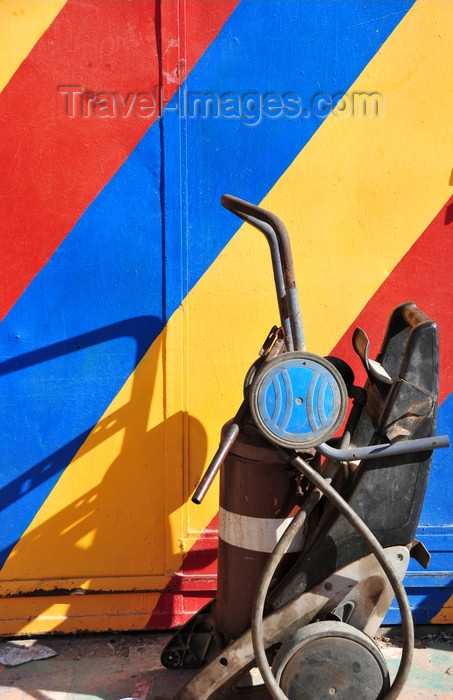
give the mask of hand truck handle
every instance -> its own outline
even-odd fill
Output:
[[[236,215],[262,232],[266,237],[270,246],[276,287],[282,326],[288,339],[288,350],[306,350],[300,308],[296,285],[294,267],[289,237],[283,222],[274,214],[265,209],[228,194],[224,194],[221,198],[222,205]]]

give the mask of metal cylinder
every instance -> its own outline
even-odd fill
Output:
[[[263,569],[269,555],[290,522],[297,509],[297,485],[294,472],[289,464],[270,443],[265,440],[251,423],[241,431],[221,470],[220,487],[218,572],[218,585],[215,617],[217,630],[222,633],[227,641],[237,638],[250,627],[252,608]],[[299,539],[292,544],[282,563],[284,569],[295,558],[294,552],[302,550],[303,538],[303,532]]]

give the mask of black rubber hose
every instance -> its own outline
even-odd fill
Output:
[[[322,494],[326,496],[355,529],[365,542],[378,561],[387,576],[396,597],[400,609],[402,621],[403,647],[398,671],[391,686],[382,700],[395,700],[402,691],[410,670],[414,646],[414,627],[409,603],[405,589],[379,542],[369,528],[351,507],[330,484],[329,473],[322,476],[298,455],[291,457],[285,453],[290,462],[316,487],[307,501],[306,507],[301,509],[276,545],[265,566],[252,613],[251,632],[255,657],[260,671],[267,688],[275,700],[289,700],[278,684],[269,666],[263,641],[263,629],[262,625],[265,601],[271,581],[282,556],[288,548],[292,540],[306,520],[309,502],[312,497],[318,501]]]
[[[321,489],[315,488],[280,538],[266,563],[252,611],[251,628],[252,641],[256,660],[263,679],[272,697],[278,700],[288,700],[275,679],[269,666],[263,642],[263,629],[262,624],[263,620],[264,606],[270,584],[281,559],[293,540],[304,525],[307,517],[323,496]],[[338,468],[338,463],[332,463],[327,470],[323,478],[327,483],[331,481]]]

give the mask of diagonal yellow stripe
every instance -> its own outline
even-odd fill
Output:
[[[109,503],[110,522],[105,522],[105,509],[90,518],[90,531],[98,527],[100,548],[93,545],[82,525],[66,555],[67,566],[80,574],[88,559],[98,573],[109,566],[110,558],[124,560],[123,539],[114,547],[122,522],[114,517],[117,508],[127,519],[129,531],[138,528],[126,554],[132,562],[155,562],[147,569],[148,575],[165,573],[158,563],[162,516],[171,538],[166,559],[171,570],[180,565],[184,550],[206,526],[218,507],[214,489],[200,508],[185,503],[218,443],[220,424],[233,415],[241,399],[241,382],[268,330],[277,317],[268,247],[258,232],[243,226],[189,295],[101,420],[101,432],[95,430],[60,480],[5,566],[10,578],[19,578],[33,563],[52,560],[45,554],[52,537],[52,521],[64,525],[59,515],[66,507],[69,514],[95,485],[100,503]],[[284,220],[291,235],[299,283],[308,350],[324,354],[332,348],[382,282],[448,199],[453,139],[453,93],[450,89],[449,58],[453,44],[453,3],[418,0],[348,92],[380,93],[384,99],[384,117],[329,117],[262,202]],[[135,507],[120,498],[123,474],[150,495],[148,519],[131,520]],[[111,416],[122,416],[117,430],[108,423]],[[52,578],[50,566],[41,565],[40,574]],[[130,433],[124,448],[120,426]],[[110,539],[112,556],[101,545]],[[134,395],[133,410],[123,410]],[[184,463],[181,469],[182,439],[184,443]]]
[[[329,117],[261,203],[283,219],[291,235],[308,349],[319,354],[329,353],[379,286],[451,196],[450,178],[453,143],[453,97],[449,56],[453,40],[453,3],[418,1],[351,87],[347,93],[380,93],[384,99],[384,117]],[[211,455],[216,445],[219,424],[232,415],[239,402],[242,379],[268,329],[277,318],[268,250],[259,233],[244,225],[189,295],[183,307],[188,318],[187,362],[189,369],[187,410],[205,426]],[[194,482],[198,469],[196,444],[192,456]],[[200,511],[190,507],[193,526],[198,520]]]
[[[0,92],[5,87],[14,73],[55,18],[65,4],[66,0],[13,0],[0,0]]]

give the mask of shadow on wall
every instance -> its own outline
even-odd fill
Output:
[[[4,485],[0,492],[1,508],[5,509],[46,485],[46,498],[36,500],[36,508],[15,542],[5,543],[3,554],[6,559],[0,578],[1,596],[12,596],[11,605],[19,604],[24,611],[29,603],[28,618],[35,619],[49,610],[49,597],[66,605],[64,617],[53,626],[53,631],[67,631],[66,618],[71,617],[71,608],[80,609],[81,599],[104,592],[149,594],[149,576],[168,577],[167,571],[179,569],[182,559],[169,518],[186,500],[182,462],[183,431],[187,428],[187,418],[182,412],[166,417],[163,403],[165,378],[162,371],[162,347],[166,337],[161,333],[149,348],[150,339],[161,326],[161,321],[152,316],[116,324],[28,353],[0,364],[0,373],[13,372],[119,337],[128,336],[136,340],[135,368],[101,419],[58,448],[34,466]],[[206,452],[206,435],[203,427],[193,416],[189,422],[191,435],[197,442],[197,465],[191,465],[191,478],[197,479],[203,468]],[[9,634],[24,633],[24,615],[8,616]],[[108,612],[99,623],[99,628],[115,626],[107,618],[116,615],[114,598]],[[145,608],[141,614],[141,628],[145,625],[153,607]],[[66,413],[65,420],[71,422],[71,413]],[[168,459],[168,444],[172,447]],[[138,327],[141,335],[134,334]]]

